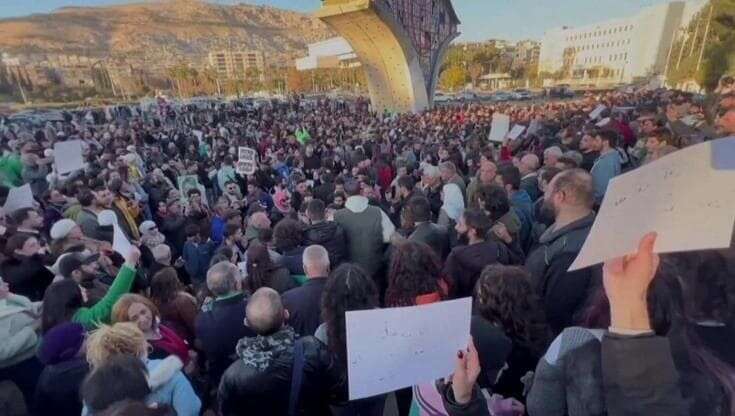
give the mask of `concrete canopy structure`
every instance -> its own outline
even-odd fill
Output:
[[[450,0],[324,0],[323,5],[316,15],[349,42],[365,69],[373,108],[378,111],[418,112],[431,106],[441,64],[450,42],[459,35],[457,28],[459,21]]]

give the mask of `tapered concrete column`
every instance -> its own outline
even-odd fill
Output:
[[[316,16],[347,40],[357,55],[366,73],[373,108],[378,111],[418,112],[431,106],[441,61],[451,40],[457,35],[455,30],[447,39],[442,39],[439,48],[433,52],[433,59],[425,59],[423,63],[407,29],[401,23],[387,4],[380,0],[326,0]]]

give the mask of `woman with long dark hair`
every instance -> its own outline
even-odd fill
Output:
[[[196,299],[191,295],[184,291],[184,287],[178,277],[176,270],[172,267],[164,267],[152,277],[150,288],[150,298],[159,310],[162,323],[170,328],[192,345],[195,337],[195,320],[199,310]]]
[[[394,246],[389,267],[388,278],[388,285],[385,298],[386,306],[394,307],[399,306],[412,306],[437,302],[445,298],[447,293],[446,284],[441,278],[441,268],[440,261],[432,249],[426,244],[410,241],[402,241]]]
[[[271,259],[269,251],[263,244],[251,244],[247,251],[247,277],[244,282],[245,289],[251,293],[264,286],[272,288],[281,294],[297,285],[286,268],[275,265]]]
[[[548,327],[544,321],[541,303],[531,284],[529,273],[520,267],[492,265],[484,269],[476,284],[474,294],[475,308],[478,315],[485,323],[502,330],[512,344],[506,363],[507,367],[500,375],[492,390],[506,397],[513,397],[522,401],[523,397],[523,385],[521,378],[528,372],[534,370],[539,359],[548,345]],[[481,341],[488,329],[475,322],[473,336]],[[478,346],[481,358],[493,352],[485,350],[481,342]]]
[[[735,364],[733,319],[735,312],[735,283],[731,278],[735,264],[717,252],[678,253],[662,257],[659,263],[652,251],[655,237],[644,237],[638,253],[617,270],[605,265],[605,288],[595,296],[587,312],[585,327],[568,328],[559,335],[538,365],[528,399],[528,411],[531,416],[542,415],[671,414],[684,415],[733,415],[735,392]],[[638,285],[642,295],[635,294],[628,285]],[[626,289],[624,295],[614,294],[621,286]],[[641,258],[647,259],[648,267],[639,266]],[[648,400],[640,401],[640,394],[645,394]],[[627,377],[635,377],[636,383],[630,383]]]
[[[324,288],[321,301],[322,316],[324,323],[316,330],[316,337],[326,344],[335,358],[344,376],[344,389],[339,396],[340,403],[334,406],[335,414],[339,416],[357,415],[364,416],[382,416],[384,407],[385,395],[360,400],[353,402],[347,402],[347,361],[345,315],[347,311],[366,310],[374,309],[379,307],[379,301],[377,288],[374,282],[361,267],[351,263],[344,263],[331,273]]]
[[[439,258],[427,244],[410,241],[401,241],[393,246],[388,273],[388,285],[385,296],[385,304],[389,307],[411,306],[428,304],[438,302],[447,297],[448,290],[446,284],[441,278],[441,266]],[[400,415],[408,415],[410,410],[413,392],[411,388],[395,391],[398,408]]]

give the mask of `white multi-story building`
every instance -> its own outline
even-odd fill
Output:
[[[546,32],[543,39],[539,59],[539,75],[554,74],[564,83],[589,84],[601,85],[605,84],[630,83],[634,80],[663,75],[665,71],[672,45],[678,32],[705,3],[702,1],[676,1],[640,9],[639,13],[631,17],[609,20],[576,28],[566,27],[556,28]]]
[[[297,59],[295,63],[297,70],[302,71],[320,68],[352,67],[360,65],[356,54],[349,43],[342,37],[335,37],[307,45],[308,51],[308,56]]]

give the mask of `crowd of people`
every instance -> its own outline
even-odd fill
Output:
[[[688,145],[735,134],[735,92],[728,77],[710,99],[668,89],[600,93],[571,100],[526,104],[472,104],[442,107],[415,114],[372,113],[366,100],[309,99],[296,96],[255,105],[217,102],[201,108],[163,101],[148,110],[136,106],[71,112],[66,121],[37,126],[4,123],[0,128],[0,204],[12,189],[29,183],[36,201],[30,206],[3,213],[0,223],[0,412],[4,415],[383,415],[389,397],[400,415],[735,415],[735,253],[732,249],[653,255],[654,233],[644,237],[637,254],[576,271],[568,271],[586,239],[611,179]],[[472,296],[471,340],[466,350],[457,352],[455,373],[444,379],[357,401],[349,401],[345,315],[349,311],[427,304]],[[62,175],[55,170],[54,143],[81,140],[85,167]],[[495,144],[487,140],[494,113],[503,113],[527,129],[519,138]],[[255,172],[244,174],[238,164],[238,147],[254,148],[259,156]],[[119,231],[134,245],[124,257],[112,248]],[[182,176],[195,176],[199,186],[180,188]],[[607,108],[594,120],[588,115],[602,103]]]

